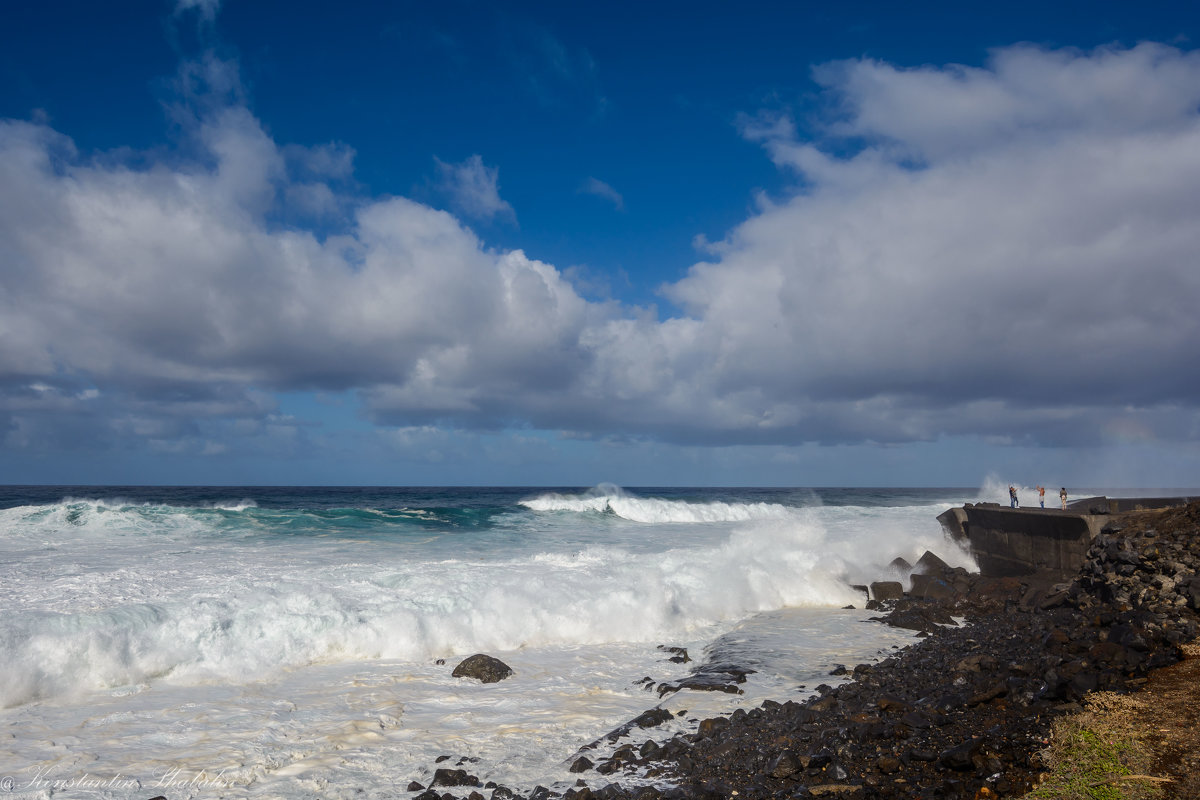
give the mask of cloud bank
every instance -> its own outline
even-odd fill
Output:
[[[827,108],[802,138],[796,121],[778,112],[745,118],[742,131],[795,179],[794,192],[767,199],[679,282],[661,287],[681,316],[583,299],[558,269],[518,251],[495,253],[453,215],[404,198],[356,196],[348,145],[305,147],[275,142],[234,90],[190,104],[181,118],[196,154],[79,154],[70,138],[44,124],[0,121],[0,435],[9,449],[194,441],[197,452],[223,447],[195,433],[214,424],[230,437],[279,422],[272,392],[355,390],[371,420],[386,426],[450,425],[483,431],[525,426],[580,437],[643,436],[682,443],[901,443],[967,435],[1037,445],[1196,439],[1200,434],[1200,323],[1195,312],[1200,296],[1200,57],[1160,44],[1082,52],[1019,46],[998,50],[982,69],[951,66],[908,69],[865,59],[815,69]],[[463,213],[482,220],[516,214],[498,195],[496,173],[478,158],[439,166]],[[211,61],[208,72],[228,78],[233,66]]]

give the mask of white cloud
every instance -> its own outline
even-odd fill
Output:
[[[1120,410],[1110,404],[1194,403],[1198,386],[1193,361],[1200,325],[1189,310],[1200,297],[1200,279],[1192,255],[1200,239],[1193,221],[1200,210],[1200,58],[1152,44],[1125,51],[1105,49],[1090,55],[1019,47],[996,53],[989,67],[904,70],[865,60],[818,70],[819,78],[839,100],[843,116],[828,128],[830,136],[863,137],[867,143],[850,157],[832,156],[823,143],[799,141],[789,120],[768,117],[743,125],[748,137],[762,141],[777,163],[797,171],[805,181],[803,192],[764,208],[717,245],[715,262],[695,265],[687,277],[664,291],[702,324],[715,355],[708,370],[714,385],[757,387],[762,393],[745,410],[767,421],[774,400],[794,409],[796,427],[847,436],[926,438],[990,427],[1032,431],[1064,403],[1091,410],[1072,417],[1086,426]],[[972,404],[986,400],[997,404],[985,419],[971,413]],[[1044,441],[1055,437],[1048,423],[1037,432]]]
[[[372,199],[354,196],[351,148],[280,146],[240,101],[227,64],[198,69],[226,100],[213,104],[198,95],[182,118],[203,152],[194,162],[84,158],[65,137],[43,124],[0,122],[0,428],[9,447],[85,441],[104,447],[131,437],[217,455],[244,446],[231,431],[253,431],[278,452],[299,452],[307,441],[304,430],[269,422],[275,410],[263,391],[357,389],[371,418],[427,437],[442,421],[485,430],[523,424],[585,436],[650,436],[682,442],[900,442],[954,436],[1006,437],[1017,444],[1082,443],[1136,435],[1143,440],[1197,439],[1200,371],[1196,369],[1200,187],[1200,62],[1168,47],[1145,45],[1086,54],[1021,47],[997,52],[986,68],[901,69],[871,61],[846,62],[817,72],[840,111],[817,141],[801,141],[790,119],[765,115],[742,126],[782,166],[802,178],[795,194],[766,201],[665,293],[686,315],[664,321],[648,310],[583,300],[555,267],[518,252],[492,253],[455,216],[404,198]],[[438,163],[462,213],[487,220],[513,213],[499,196],[497,172],[475,156],[457,165]],[[335,236],[269,224],[282,205],[345,223]],[[860,145],[848,156],[843,136]]]
[[[485,166],[480,155],[476,154],[461,162],[453,164],[434,158],[440,176],[439,189],[449,198],[454,209],[471,218],[486,221],[490,221],[497,218],[516,224],[515,210],[499,196],[498,168]]]
[[[1200,53],[1183,53],[1161,44],[1143,43],[1132,49],[1101,48],[1091,54],[1021,45],[995,51],[985,69],[956,66],[903,69],[871,60],[839,62],[815,70],[816,80],[839,95],[843,117],[829,127],[833,133],[891,143],[917,158],[934,159],[1041,144],[1080,134],[1118,136],[1172,129],[1193,116],[1200,94],[1194,78],[1200,66]]]

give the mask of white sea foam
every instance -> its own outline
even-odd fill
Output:
[[[614,486],[605,484],[583,494],[569,495],[551,493],[521,501],[522,505],[532,510],[545,512],[556,511],[583,513],[592,512],[607,512],[631,521],[650,524],[742,522],[767,519],[783,520],[796,517],[797,509],[777,504],[765,503],[690,502],[652,498],[636,497]]]
[[[861,642],[831,645],[849,632],[831,609],[862,600],[847,584],[879,578],[896,554],[913,560],[929,548],[956,564],[970,560],[948,549],[934,518],[946,505],[883,508],[723,502],[700,503],[634,495],[599,486],[590,496],[565,497],[553,513],[530,506],[484,528],[440,528],[424,509],[341,514],[254,508],[180,507],[101,500],[76,500],[0,511],[0,686],[1,720],[27,736],[0,750],[0,771],[44,766],[67,778],[83,762],[149,777],[172,767],[213,772],[232,764],[236,787],[211,796],[327,797],[350,793],[354,783],[399,791],[444,752],[485,758],[479,772],[506,781],[569,780],[560,762],[576,748],[657,701],[630,682],[648,673],[663,681],[687,669],[665,663],[655,644],[685,644],[697,652],[705,642],[762,612],[809,607],[815,615],[802,643],[815,662],[774,678],[773,689],[826,671],[824,657],[887,640],[875,625],[861,628]],[[522,678],[485,692],[451,679],[435,658],[455,659],[476,652],[497,653],[518,668]],[[351,524],[369,527],[402,525],[397,534],[358,536]],[[696,698],[679,698],[680,707],[695,707]]]
[[[920,535],[876,512],[850,509],[805,509],[763,504],[698,504],[645,500],[659,551],[647,554],[599,541],[577,550],[535,549],[506,559],[413,561],[387,543],[218,540],[211,511],[74,502],[0,512],[0,524],[8,534],[52,546],[24,556],[21,571],[0,590],[9,613],[0,624],[0,700],[6,706],[81,691],[158,680],[187,684],[216,680],[240,681],[307,664],[382,658],[416,661],[474,651],[652,641],[680,637],[760,611],[786,607],[838,607],[861,599],[847,582],[873,579],[895,554],[915,558],[927,546],[951,560],[927,509],[916,510],[926,532]],[[669,534],[679,521],[719,525],[711,537],[694,539]],[[631,503],[630,497],[605,492],[604,503]]]

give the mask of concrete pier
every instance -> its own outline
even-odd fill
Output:
[[[938,518],[949,535],[959,541],[966,541],[983,575],[993,577],[1019,576],[1035,574],[1063,577],[1070,577],[1082,566],[1093,538],[1107,525],[1126,513],[1184,505],[1195,498],[1185,497],[1163,498],[1118,498],[1094,497],[1072,502],[1067,509],[1013,508],[992,503],[970,504],[944,512]]]

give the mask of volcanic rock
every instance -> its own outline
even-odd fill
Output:
[[[465,659],[456,666],[452,673],[452,677],[465,677],[477,679],[484,683],[495,683],[507,678],[513,674],[513,670],[505,663],[491,656],[484,654],[475,654]]]

